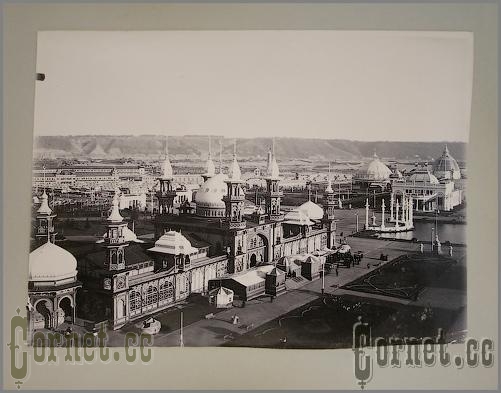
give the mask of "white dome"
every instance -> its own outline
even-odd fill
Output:
[[[374,159],[370,162],[366,168],[360,170],[359,173],[360,177],[368,180],[381,181],[386,180],[391,176],[392,172],[384,163],[380,161],[379,157],[374,153]]]
[[[311,201],[307,201],[297,208],[299,210],[306,214],[309,218],[313,220],[318,220],[323,218],[323,208]]]
[[[284,216],[284,223],[288,224],[299,225],[312,225],[314,224],[306,214],[304,211],[297,209],[293,209]]]
[[[188,239],[179,232],[173,231],[169,231],[162,236],[155,242],[155,246],[148,251],[154,251],[173,255],[177,255],[181,254],[186,255],[198,252],[198,249],[193,247]]]
[[[408,180],[411,182],[424,183],[435,184],[439,184],[439,180],[432,174],[427,170],[417,170],[410,176]]]
[[[197,191],[195,197],[195,202],[197,206],[208,207],[221,208],[225,208],[225,205],[222,199],[227,193],[227,186],[225,182],[227,179],[227,175],[219,173],[205,181]]]
[[[448,179],[452,179],[456,180],[461,178],[461,172],[456,160],[450,154],[446,144],[441,157],[436,160],[433,166],[433,173],[438,177]]]
[[[47,242],[30,253],[29,258],[29,280],[38,282],[43,281],[53,281],[62,280],[70,278],[76,278],[77,272],[77,262],[74,256],[69,252],[53,243]]]

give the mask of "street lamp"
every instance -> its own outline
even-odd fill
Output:
[[[432,226],[431,231],[431,251],[433,251],[434,234],[434,229]]]

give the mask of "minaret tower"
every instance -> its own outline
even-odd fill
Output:
[[[37,243],[42,244],[46,243],[48,240],[55,244],[55,238],[56,232],[53,224],[53,220],[56,216],[49,207],[48,198],[45,187],[45,165],[44,168],[44,189],[43,193],[41,197],[41,202],[40,206],[37,211],[37,227],[35,236]]]
[[[56,232],[53,223],[53,219],[57,216],[53,213],[48,204],[48,197],[44,188],[44,191],[41,197],[41,205],[37,211],[37,215],[36,217],[38,225],[37,224],[36,239],[39,244],[43,244],[48,241],[55,242],[55,238]]]
[[[335,214],[335,206],[336,204],[334,191],[332,187],[332,182],[330,172],[330,162],[329,164],[329,168],[328,183],[324,193],[323,204],[324,211],[324,215],[322,221],[327,230],[328,237],[327,238],[327,247],[332,248],[335,244],[335,233],[336,229]]]
[[[106,249],[106,254],[105,267],[109,270],[121,270],[125,269],[125,256],[124,249],[128,244],[125,239],[125,228],[127,227],[127,223],[123,221],[123,217],[120,215],[118,195],[115,193],[113,200],[111,212],[107,220],[108,224],[107,234],[105,238],[104,246]]]
[[[215,175],[215,167],[214,163],[212,159],[211,150],[211,138],[209,134],[209,136],[208,157],[206,165],[206,171],[202,176],[204,182]]]
[[[165,158],[162,164],[162,175],[158,178],[159,182],[160,189],[157,193],[157,198],[159,202],[159,214],[173,214],[174,210],[174,200],[176,196],[176,191],[173,185],[173,170],[168,155],[168,140],[166,136],[165,145]]]
[[[236,149],[236,141],[235,139],[233,161],[229,169],[229,178],[225,182],[227,185],[227,195],[223,197],[226,207],[225,218],[226,216],[226,225],[231,229],[242,229],[246,227],[246,222],[243,218],[244,200],[244,193],[241,187],[242,182],[241,177],[241,171],[237,160]]]
[[[275,221],[280,221],[283,219],[283,215],[280,209],[281,198],[283,194],[279,188],[279,170],[275,155],[275,144],[273,138],[272,151],[272,156],[271,161],[270,170],[266,178],[265,211],[270,220]]]

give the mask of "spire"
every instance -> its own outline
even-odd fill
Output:
[[[233,161],[229,171],[230,178],[233,180],[240,180],[241,176],[241,171],[237,160],[236,147],[236,137],[234,141],[234,146]]]
[[[111,222],[122,222],[124,218],[120,215],[119,208],[118,194],[116,193],[115,193],[112,204],[112,210],[107,220]]]
[[[378,159],[379,158],[376,152],[376,148],[374,148],[373,158],[376,159]]]
[[[332,193],[334,192],[332,187],[331,172],[331,164],[329,161],[328,172],[328,179],[327,188],[325,190],[326,193]]]
[[[215,172],[215,166],[212,160],[211,149],[211,138],[209,134],[209,138],[208,157],[206,167],[206,174],[209,178],[210,177],[214,176]]]
[[[450,155],[447,144],[446,143],[444,148],[443,155],[445,156]]]
[[[271,162],[269,168],[268,174],[269,178],[274,179],[278,179],[279,177],[279,168],[276,160],[275,153],[275,140],[273,137],[272,142],[272,147]]]
[[[168,152],[168,136],[166,136],[165,139],[165,155],[164,160],[162,164],[162,178],[167,179],[171,179],[173,176],[173,171],[172,166],[169,159]]]

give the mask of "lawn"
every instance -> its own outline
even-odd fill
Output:
[[[439,255],[415,253],[401,256],[390,262],[372,271],[341,288],[359,292],[370,293],[411,300],[415,300],[422,289],[426,287],[438,287],[459,289],[464,283],[464,279],[461,281],[461,270],[457,265],[456,261],[451,258]]]
[[[443,328],[446,334],[459,316],[459,311],[425,307],[418,307],[372,299],[365,299],[362,303],[359,297],[348,295],[329,296],[324,299],[318,299],[269,322],[250,332],[242,335],[223,345],[235,347],[288,348],[297,349],[323,349],[350,348],[352,344],[353,325],[361,315],[363,321],[368,323],[371,328],[372,337],[397,338],[412,337],[417,338],[437,336],[438,328]]]

